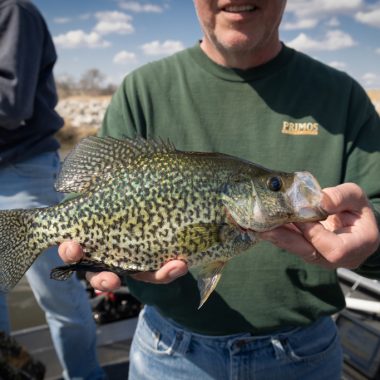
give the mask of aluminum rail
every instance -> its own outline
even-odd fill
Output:
[[[338,276],[339,278],[344,280],[349,281],[357,285],[358,286],[363,287],[379,295],[380,295],[380,284],[378,281],[369,279],[361,276],[349,270],[345,269],[339,269],[337,270]]]
[[[359,311],[373,314],[380,315],[380,302],[371,301],[359,299],[351,297],[347,297],[345,298],[346,304],[347,309],[359,310]]]

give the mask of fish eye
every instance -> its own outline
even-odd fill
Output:
[[[282,182],[281,178],[277,177],[271,177],[268,181],[268,188],[272,191],[277,192],[281,190],[282,186]]]

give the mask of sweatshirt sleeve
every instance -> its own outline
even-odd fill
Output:
[[[105,114],[99,134],[101,136],[109,136],[117,138],[133,138],[137,136],[146,137],[146,129],[144,113],[141,107],[141,103],[137,83],[138,79],[135,73],[129,73],[126,77],[113,96]]]
[[[374,211],[378,226],[380,226],[380,182],[379,178],[380,168],[380,118],[369,98],[365,92],[358,83],[354,82],[352,90],[350,109],[348,116],[348,132],[346,168],[344,182],[354,182],[363,188],[367,195],[370,201]],[[377,251],[370,256],[355,272],[367,277],[380,279],[380,246]]]
[[[24,120],[32,117],[35,94],[38,80],[39,70],[43,46],[43,25],[37,14],[34,14],[27,9],[17,4],[11,4],[0,7],[0,128],[14,129],[22,125]]]

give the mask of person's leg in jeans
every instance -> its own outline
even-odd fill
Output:
[[[7,334],[11,333],[10,332],[10,326],[8,313],[7,302],[7,295],[4,293],[0,292],[0,331],[4,332]]]
[[[50,271],[57,266],[64,265],[57,253],[57,248],[53,247],[47,250],[40,256],[26,273],[29,283],[37,301],[45,313],[55,348],[63,368],[65,379],[85,379],[93,380],[107,378],[99,365],[96,353],[96,328],[85,289],[74,275],[70,280],[61,282],[50,279]],[[59,158],[55,152],[43,154],[29,160],[2,168],[0,172],[0,209],[29,208],[51,206],[60,202],[63,197],[54,191],[54,184],[59,166]],[[3,327],[7,325],[7,312],[6,304],[2,302],[0,312]]]
[[[58,281],[50,279],[50,273],[51,269],[65,264],[59,258],[56,247],[52,247],[43,253],[26,273],[27,278],[38,303],[45,312],[46,317],[57,354],[64,368],[64,377],[68,379],[79,378],[92,380],[104,378],[103,373],[99,366],[96,354],[96,329],[87,295],[84,288],[74,275],[66,281]]]

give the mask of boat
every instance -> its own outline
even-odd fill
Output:
[[[373,380],[380,379],[380,282],[362,277],[349,270],[339,269],[338,274],[342,289],[345,295],[347,307],[334,317],[337,325],[344,354],[344,368],[342,380]],[[97,293],[93,290],[88,288],[94,318],[97,323],[97,345],[99,360],[111,380],[126,379],[128,371],[130,345],[136,327],[138,314],[141,307],[138,301],[131,296],[127,288],[122,288],[116,292],[110,293]],[[62,372],[59,362],[54,350],[47,324],[40,325],[17,330],[11,334],[36,360],[42,362],[46,366],[45,380],[59,380]]]
[[[94,318],[97,324],[97,350],[100,363],[105,370],[110,380],[117,380],[121,379],[125,380],[128,372],[129,352],[131,341],[136,327],[138,314],[141,309],[141,304],[131,295],[126,287],[122,287],[117,292],[98,293],[89,289],[91,304]],[[49,329],[47,324],[44,323],[39,325],[16,330],[10,336],[29,353],[34,360],[41,363],[45,366],[45,373],[44,380],[61,380],[62,369],[54,349]],[[27,292],[26,282],[20,285],[18,291]],[[29,293],[28,301],[33,296]],[[28,302],[29,307],[35,306]]]
[[[343,380],[376,380],[380,379],[380,282],[375,280],[371,280],[358,275],[350,270],[342,269],[338,269],[338,275],[342,289],[345,295],[346,304],[346,308],[335,317],[343,350],[344,358],[344,365]]]

